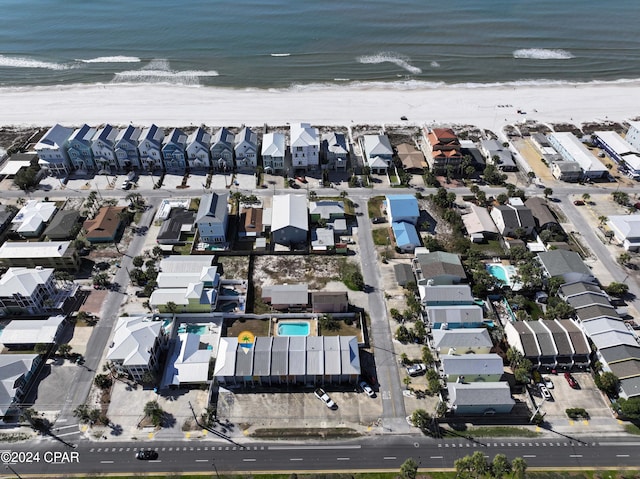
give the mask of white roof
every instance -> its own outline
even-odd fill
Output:
[[[464,348],[472,348],[487,347],[491,348],[493,344],[488,331],[486,328],[461,328],[459,329],[436,329],[432,330],[433,344],[435,348],[460,348],[459,353],[465,353]]]
[[[328,219],[330,218],[331,214],[341,215],[345,215],[344,204],[345,203],[338,201],[323,200],[321,201],[311,202],[309,206],[310,214],[319,214],[321,218]]]
[[[364,135],[363,139],[364,143],[365,154],[369,158],[375,157],[381,155],[389,156],[393,154],[393,151],[390,144],[388,137],[385,135]]]
[[[292,147],[319,146],[319,130],[311,127],[309,123],[295,123],[290,126],[291,144]]]
[[[159,268],[159,271],[166,273],[184,273],[201,272],[203,267],[210,267],[216,257],[209,255],[173,255],[161,260]]]
[[[619,231],[624,238],[640,238],[640,215],[613,215],[608,217],[608,223],[611,228]]]
[[[595,157],[573,133],[569,132],[557,132],[549,135],[550,139],[553,138],[567,151],[573,160],[577,162],[584,171],[597,172],[603,172],[608,171],[604,165]]]
[[[123,317],[119,318],[115,328],[114,337],[107,354],[107,359],[112,360],[121,361],[124,366],[148,366],[151,356],[151,351],[154,346],[162,328],[162,321],[149,321],[145,316],[138,316],[136,317]]]
[[[621,156],[630,153],[638,153],[638,151],[633,147],[618,134],[614,131],[596,131],[594,134],[598,137],[612,149],[616,153]]]
[[[305,196],[288,194],[286,195],[277,195],[273,197],[272,206],[272,213],[271,230],[272,232],[289,226],[293,226],[308,232],[307,200]]]
[[[491,233],[497,233],[498,231],[496,226],[486,208],[478,206],[474,204],[470,204],[471,213],[461,216],[467,232],[471,235],[477,233],[482,233],[486,232]]]
[[[587,335],[591,337],[594,336],[611,331],[628,332],[623,320],[604,317],[582,322],[582,326]]]
[[[13,160],[11,161],[7,161],[5,165],[0,172],[0,175],[13,175],[17,174],[20,169],[29,167],[31,163],[29,160]]]
[[[36,268],[14,267],[8,269],[6,273],[0,279],[0,297],[9,297],[14,294],[18,294],[24,297],[28,297],[32,295],[38,286],[47,283],[54,273],[54,268]]]
[[[45,149],[61,149],[74,131],[70,128],[67,128],[60,125],[56,124],[45,133],[45,134],[36,145],[35,149],[37,151]]]
[[[622,345],[636,346],[640,346],[634,334],[629,331],[618,331],[613,330],[594,335],[590,338],[598,349],[604,349],[610,347]]]
[[[34,232],[38,230],[41,224],[49,221],[58,208],[54,202],[41,202],[37,200],[28,200],[25,204],[12,220],[12,224],[17,224],[21,225],[17,228],[17,232],[22,233]]]
[[[68,241],[52,241],[50,242],[6,242],[0,246],[0,259],[23,258],[42,258],[63,257],[72,242]]]
[[[499,405],[514,405],[515,401],[511,396],[509,384],[503,381],[501,382],[492,382],[486,383],[480,382],[468,383],[450,383],[446,385],[449,392],[449,401],[454,406],[476,406],[480,405],[484,406]]]
[[[235,362],[238,343],[238,337],[221,337],[218,346],[218,352],[216,356],[216,361],[214,371],[214,376],[233,376],[235,373]]]
[[[332,247],[335,245],[334,234],[334,230],[327,228],[317,228],[312,231],[312,236],[311,241],[313,249],[319,249],[323,250],[328,247]]]
[[[172,354],[168,361],[167,367],[164,376],[164,381],[165,386],[172,385],[178,385],[186,383],[206,383],[208,378],[209,361],[212,356],[212,350],[200,349],[200,336],[192,333],[183,333],[178,335]]]
[[[35,354],[0,354],[0,416],[3,416],[10,407],[15,397],[17,387],[18,379],[25,375],[32,370],[33,364],[39,355]]]
[[[445,375],[501,375],[503,372],[503,360],[498,354],[485,354],[451,355],[440,355],[441,362]]]
[[[203,266],[198,272],[197,268],[194,272],[167,272],[163,271],[158,274],[157,283],[159,288],[179,288],[186,287],[191,283],[196,283],[201,281],[214,282],[218,279],[217,270],[217,266]]]
[[[281,133],[268,133],[263,136],[262,149],[262,155],[274,157],[284,157],[286,152],[285,143],[285,135]]]
[[[12,344],[49,344],[54,342],[60,326],[66,317],[60,315],[51,317],[46,320],[16,320],[12,321],[4,328],[0,334],[0,342],[5,345]]]

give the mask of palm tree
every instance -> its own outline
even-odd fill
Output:
[[[410,383],[411,385],[411,377],[407,376],[406,375],[403,379],[403,383],[406,387],[408,391],[409,388]]]
[[[521,457],[517,457],[512,461],[512,465],[513,477],[516,479],[525,479],[526,475],[527,464],[525,460]]]
[[[582,197],[583,201],[588,202],[589,202],[589,201],[591,197],[589,193],[585,193],[581,195],[583,196]]]
[[[602,215],[598,217],[598,218],[600,225],[603,225],[608,221],[608,217],[603,215]]]
[[[545,198],[547,198],[553,194],[553,192],[552,188],[548,187],[545,187],[543,191]]]
[[[617,261],[620,265],[625,266],[626,266],[629,261],[631,260],[631,256],[630,254],[625,252],[626,253],[621,253],[618,257]]]
[[[505,454],[497,454],[494,458],[491,465],[492,474],[496,479],[500,479],[511,471],[511,465]]]

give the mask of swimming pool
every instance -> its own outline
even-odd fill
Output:
[[[490,264],[486,266],[487,271],[493,276],[498,279],[504,284],[508,286],[510,283],[508,274],[506,270],[503,265],[497,264]]]
[[[310,326],[309,322],[283,322],[278,324],[277,332],[279,336],[309,336],[310,332]]]
[[[208,331],[208,325],[194,324],[185,325],[183,324],[178,328],[178,333],[191,333],[199,335],[205,335]]]

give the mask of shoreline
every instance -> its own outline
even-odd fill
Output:
[[[640,80],[562,84],[511,85],[507,84],[474,86],[454,85],[408,88],[345,85],[293,88],[285,90],[237,89],[216,87],[134,84],[78,84],[74,85],[0,88],[0,102],[3,106],[1,123],[6,126],[44,127],[59,123],[70,127],[82,124],[147,125],[153,123],[166,127],[204,124],[208,126],[246,126],[280,125],[296,122],[310,122],[317,125],[396,124],[418,125],[427,124],[468,124],[492,130],[527,119],[545,123],[568,122],[572,123],[622,121],[640,116]],[[403,115],[409,120],[401,121]]]

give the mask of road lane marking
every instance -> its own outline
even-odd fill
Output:
[[[441,459],[444,457],[442,456],[432,456],[429,458],[434,459]]]
[[[290,458],[290,461],[303,461],[303,458]]]
[[[534,458],[537,456],[535,455],[524,455],[521,457],[526,458]]]
[[[573,455],[569,455],[569,457],[576,458],[580,458],[584,456],[580,454],[571,454]]]
[[[339,457],[337,458],[336,459],[336,460],[341,461],[347,461],[351,459],[348,457]]]
[[[257,460],[254,458],[244,458],[243,461],[246,462],[254,462]]]
[[[115,462],[112,460],[101,460],[100,463],[107,464],[111,464]]]
[[[328,445],[324,446],[320,445],[314,446],[304,446],[302,445],[298,446],[294,445],[288,446],[279,446],[269,446],[268,449],[271,450],[321,450],[344,449],[361,449],[362,445]]]
[[[396,456],[387,456],[382,458],[385,460],[395,460],[396,458]]]
[[[616,455],[616,457],[624,458],[631,457],[627,454],[618,454],[620,455]]]
[[[210,460],[206,459],[196,459],[195,462],[207,462]]]

